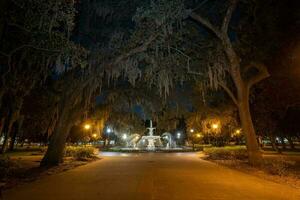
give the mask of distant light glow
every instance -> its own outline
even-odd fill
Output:
[[[218,129],[219,125],[217,124],[212,124],[212,128],[214,129]]]
[[[95,138],[97,137],[97,134],[95,133],[91,136]]]
[[[85,124],[84,127],[84,129],[89,130],[91,127],[91,125],[89,124]]]
[[[181,133],[178,132],[177,135],[178,140],[181,136]]]
[[[200,138],[202,136],[199,134],[197,134],[196,137]]]
[[[122,138],[125,140],[127,139],[127,134],[123,134]]]
[[[111,133],[112,131],[112,129],[111,128],[107,128],[107,133]]]
[[[194,129],[190,129],[190,132],[193,133],[194,131]]]

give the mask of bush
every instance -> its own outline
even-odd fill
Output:
[[[7,156],[0,156],[0,180],[7,178],[9,175],[13,174],[14,171],[19,168],[18,163],[12,160]]]
[[[289,169],[293,167],[295,164],[295,162],[294,161],[290,161],[286,160],[282,157],[277,158],[279,159],[265,160],[264,161],[264,167],[265,171],[266,171],[271,174],[274,175],[284,176],[288,174]]]
[[[205,155],[206,154],[207,154],[209,159],[216,160],[227,160],[231,159],[244,160],[248,158],[248,156],[246,148],[243,146],[235,146],[233,147],[218,147],[204,148]]]
[[[84,160],[88,158],[92,158],[95,157],[95,153],[96,149],[92,147],[83,147],[67,146],[65,150],[65,156],[67,156],[75,158],[77,160]]]

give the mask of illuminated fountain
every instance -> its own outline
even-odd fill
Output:
[[[140,135],[138,134],[133,134],[129,136],[126,143],[127,144],[126,146],[131,148],[135,148],[136,150],[137,146],[137,142],[139,141],[140,137]]]
[[[162,138],[165,142],[166,140],[166,144],[165,148],[167,149],[176,148],[176,146],[177,146],[175,141],[173,140],[172,135],[171,133],[166,132],[162,134]]]
[[[123,140],[125,145],[122,147],[115,147],[115,149],[118,149],[122,151],[134,152],[139,151],[173,151],[177,152],[186,149],[185,147],[177,147],[175,138],[173,138],[172,134],[167,132],[163,133],[161,136],[157,135],[154,135],[154,130],[157,130],[156,129],[153,125],[152,120],[150,120],[150,125],[147,129],[148,131],[147,135],[143,136],[141,136],[138,134],[130,134],[132,135],[123,134],[122,139]]]
[[[138,147],[142,147],[146,145],[146,149],[149,150],[155,150],[156,148],[156,146],[161,147],[163,146],[161,141],[161,137],[159,136],[155,136],[153,133],[153,131],[157,128],[153,127],[152,120],[150,120],[150,127],[146,128],[149,130],[149,135],[145,136],[141,136],[143,137],[138,141],[137,145]]]

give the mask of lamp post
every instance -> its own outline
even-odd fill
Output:
[[[106,128],[107,138],[107,142],[109,145],[110,141],[110,133],[114,132],[113,131],[112,128],[108,127]]]
[[[91,134],[91,130],[92,126],[88,123],[86,123],[86,125],[85,123],[83,127],[85,131],[86,130],[89,136]],[[86,145],[87,141],[86,142],[85,140],[84,145]],[[92,135],[92,137],[93,137],[93,136]]]
[[[122,138],[125,142],[126,143],[126,147],[128,147],[127,134],[123,134],[122,137]]]

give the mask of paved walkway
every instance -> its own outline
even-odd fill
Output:
[[[4,191],[4,200],[74,200],[183,200],[246,200],[250,199],[257,200],[277,200],[281,199],[296,200],[300,200],[300,190],[271,182],[240,172],[228,169],[200,159],[194,153],[187,153],[177,154],[173,153],[165,154],[155,153],[135,154],[124,154],[106,153],[101,160],[63,173],[45,177],[40,180],[20,186],[12,190]]]

